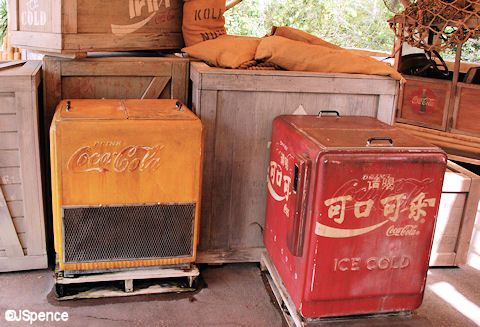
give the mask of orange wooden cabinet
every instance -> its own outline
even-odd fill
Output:
[[[203,150],[203,128],[201,122],[192,112],[175,100],[63,100],[59,104],[50,129],[53,207],[55,250],[59,258],[59,270],[76,271],[183,264],[195,261],[198,238]]]

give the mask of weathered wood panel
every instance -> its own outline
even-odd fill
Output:
[[[46,56],[43,61],[44,89],[44,133],[47,135],[55,109],[60,100],[70,98],[75,99],[131,99],[154,98],[175,98],[186,104],[188,100],[188,85],[189,59],[172,57],[97,57],[71,60]]]
[[[444,181],[432,248],[430,266],[458,266],[466,263],[467,255],[470,244],[474,223],[477,213],[477,209],[480,199],[480,177],[466,169],[448,160]]]
[[[210,68],[201,62],[191,62],[190,77],[192,84],[192,108],[200,117],[205,127],[205,153],[202,198],[202,212],[199,257],[200,262],[218,262],[259,261],[263,242],[263,230],[267,189],[267,173],[272,120],[278,115],[298,113],[317,114],[322,110],[337,110],[342,115],[363,115],[376,117],[392,125],[394,118],[394,108],[398,83],[390,78],[359,75],[304,73],[300,72],[270,71],[256,72]]]
[[[18,134],[15,132],[5,132],[1,133],[0,131],[0,149],[8,150],[17,149],[18,149]],[[0,119],[2,119],[1,115]]]
[[[0,114],[13,114],[15,113],[14,102],[14,98],[12,93],[1,93],[0,91]]]
[[[40,157],[38,97],[38,90],[41,79],[41,62],[25,62],[10,68],[0,71],[0,187],[0,249],[1,253],[0,266],[0,271],[5,271],[46,268],[47,262],[44,217],[44,205],[40,163]]]
[[[181,29],[183,0],[159,1],[134,1],[114,0],[106,1],[84,0],[72,0],[36,1],[34,6],[28,0],[8,0],[11,26],[11,44],[17,47],[53,53],[60,53],[65,54],[78,52],[168,49],[178,49],[184,46]]]

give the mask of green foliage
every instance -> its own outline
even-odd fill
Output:
[[[471,39],[463,44],[462,49],[462,61],[480,63],[480,40],[476,39]],[[445,59],[449,59],[454,60],[456,53],[456,46],[455,48],[446,50],[441,53],[441,56]]]
[[[7,27],[8,23],[7,18],[7,9],[6,0],[0,0],[0,47],[3,43],[3,40],[7,33]]]
[[[272,25],[294,27],[315,35],[338,45],[348,47],[367,48],[390,51],[393,47],[394,37],[386,21],[392,14],[385,8],[382,0],[346,0],[342,1],[334,0],[244,0],[225,14],[227,31],[232,34],[258,36],[262,36],[269,32]]]
[[[393,31],[389,28],[387,20],[394,15],[385,7],[383,0],[266,0],[243,0],[241,3],[225,13],[227,32],[231,34],[257,36],[262,36],[270,32],[272,26],[288,26],[297,28],[320,37],[332,43],[345,47],[363,48],[377,50],[392,51],[394,40]],[[480,42],[476,40],[470,40],[462,48],[462,60],[473,62],[480,62]],[[447,59],[455,59],[455,49],[445,51],[442,55]]]

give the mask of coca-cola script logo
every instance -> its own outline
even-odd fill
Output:
[[[397,224],[405,222],[398,220],[405,215],[410,224],[403,226],[392,225],[386,232],[386,236],[419,236],[418,226],[410,223],[424,224],[428,213],[432,214],[429,208],[435,208],[437,198],[428,198],[427,187],[433,183],[432,179],[417,180],[410,178],[400,178],[396,179],[389,175],[379,175],[379,184],[373,183],[369,180],[376,180],[376,175],[371,178],[353,179],[345,183],[330,197],[323,202],[328,219],[328,224],[316,222],[315,233],[320,236],[334,238],[342,238],[362,235],[377,229],[390,222]],[[373,221],[368,217],[376,217]]]
[[[124,147],[117,151],[112,150],[108,151],[95,150],[95,147],[87,146],[80,148],[72,154],[67,165],[68,169],[74,172],[113,172],[118,173],[139,171],[140,172],[148,170],[155,170],[159,168],[161,161],[160,153],[164,146],[160,145],[151,147],[147,146],[130,145]]]
[[[416,88],[412,93],[410,97],[410,106],[412,110],[418,114],[430,114],[436,110],[438,105],[438,98],[432,90],[428,88]]]

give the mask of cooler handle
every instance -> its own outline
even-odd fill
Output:
[[[305,154],[298,154],[295,159],[295,174],[292,189],[293,189],[292,193],[297,195],[294,199],[295,203],[295,213],[294,211],[292,222],[287,232],[287,244],[291,252],[295,256],[302,256],[307,212],[307,205],[311,171],[311,159]]]
[[[334,110],[323,110],[318,113],[317,117],[322,117],[324,113],[325,114],[336,114],[337,117],[340,117],[340,115],[338,111]]]
[[[375,138],[371,138],[367,140],[366,146],[370,146],[372,142],[377,141],[388,141],[390,146],[393,146],[393,140],[390,138],[374,137]]]

